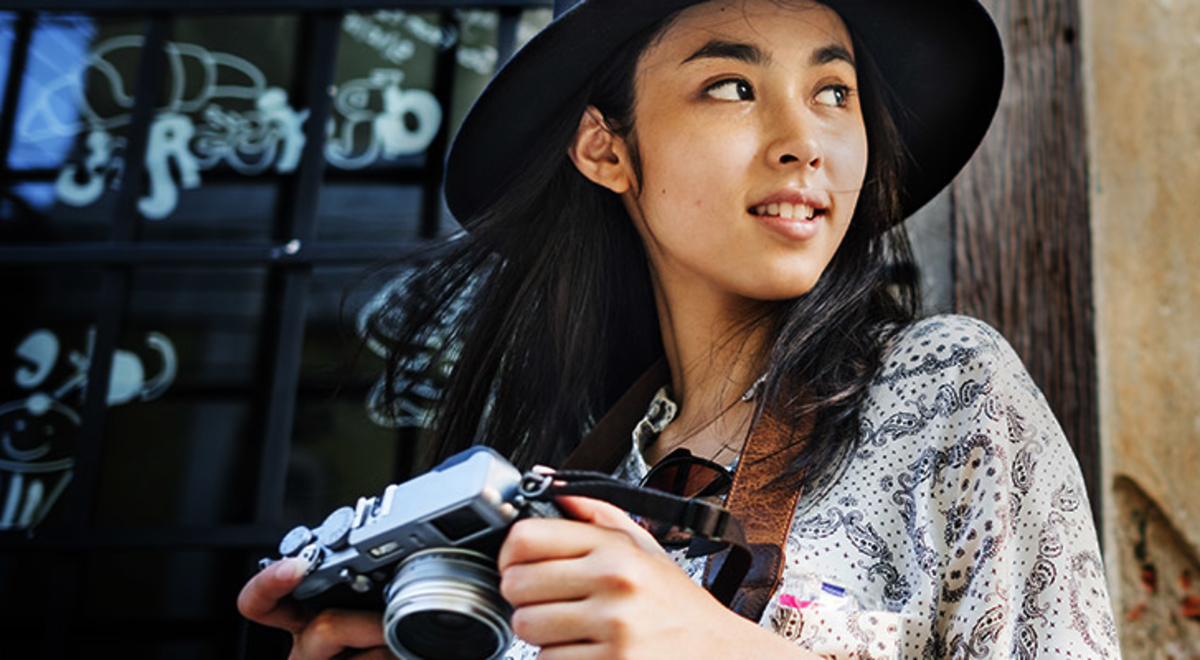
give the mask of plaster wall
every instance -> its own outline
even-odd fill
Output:
[[[1101,426],[1105,477],[1106,552],[1122,644],[1127,658],[1200,658],[1200,593],[1197,557],[1200,546],[1200,77],[1200,3],[1195,0],[1081,0],[1087,106]]]

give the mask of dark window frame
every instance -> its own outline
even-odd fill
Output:
[[[283,532],[284,486],[300,379],[300,356],[305,336],[306,304],[314,269],[324,266],[372,264],[412,250],[444,230],[440,187],[451,122],[445,121],[427,151],[433,157],[410,160],[382,172],[326,172],[324,125],[332,110],[329,90],[334,81],[342,19],[348,13],[392,9],[441,13],[443,24],[454,22],[453,9],[497,10],[497,62],[504,62],[514,50],[521,11],[552,6],[551,0],[415,0],[358,2],[351,8],[339,0],[66,0],[46,2],[15,0],[4,8],[16,16],[0,120],[0,182],[50,180],[57,172],[10,171],[7,155],[13,143],[17,110],[33,34],[39,16],[56,12],[144,17],[143,42],[138,61],[126,154],[143,154],[127,160],[122,182],[143,182],[146,149],[165,70],[164,48],[176,17],[209,14],[283,14],[300,17],[294,77],[288,95],[310,110],[303,156],[295,172],[276,178],[278,199],[269,242],[233,244],[195,244],[138,240],[138,200],[144,185],[120,185],[105,241],[0,244],[0,266],[51,269],[97,268],[102,273],[94,347],[82,409],[73,480],[61,504],[66,514],[64,528],[0,533],[0,556],[19,563],[22,557],[49,552],[60,558],[60,567],[49,580],[51,611],[46,614],[39,657],[67,658],[77,651],[82,638],[95,628],[78,604],[90,553],[114,551],[151,552],[201,551],[239,556],[248,576],[255,560],[276,545]],[[107,383],[130,301],[135,269],[148,266],[196,267],[263,266],[270,273],[262,345],[269,353],[260,358],[259,458],[251,523],[195,528],[107,529],[92,525],[105,439]],[[419,238],[391,243],[322,239],[318,236],[317,202],[324,182],[374,179],[382,176],[423,189]],[[239,620],[231,599],[225,612],[211,614],[220,630],[169,629],[156,632],[132,629],[127,633],[169,640],[219,637],[222,648],[241,657],[258,657],[281,642]],[[437,54],[432,92],[446,109],[452,107],[456,45]],[[396,460],[398,474],[411,470],[413,457],[402,450]]]

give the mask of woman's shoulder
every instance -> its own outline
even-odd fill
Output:
[[[940,315],[922,319],[897,332],[885,352],[880,369],[863,404],[860,417],[866,448],[886,440],[907,440],[914,452],[952,442],[963,434],[987,425],[1020,426],[1017,420],[1035,420],[1044,425],[1056,425],[1045,399],[1011,346],[997,330],[981,320],[961,315]]]
[[[1011,350],[1005,338],[994,328],[985,321],[969,316],[957,314],[940,314],[921,318],[907,325],[895,333],[886,352],[885,363],[889,366],[898,366],[902,358],[910,362],[921,362],[952,357],[960,361],[970,357]]]
[[[980,319],[968,315],[948,313],[922,317],[906,325],[898,334],[900,338],[923,339],[935,334],[944,339],[952,338],[945,333],[959,333],[963,335],[959,339],[963,341],[973,337],[982,340],[1002,339],[998,331],[986,322]]]
[[[1032,386],[1021,360],[1001,333],[984,321],[966,315],[944,314],[919,319],[894,334],[884,354],[875,384],[892,390],[903,389],[905,384],[939,382],[948,383],[986,374],[990,376],[1001,374],[1017,378],[1026,387]]]

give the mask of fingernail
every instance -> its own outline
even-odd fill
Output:
[[[302,556],[285,559],[282,563],[286,564],[285,568],[279,569],[280,577],[291,580],[299,580],[304,578],[310,573],[313,566],[311,559]]]

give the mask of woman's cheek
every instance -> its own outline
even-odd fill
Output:
[[[825,141],[830,147],[826,152],[824,165],[834,191],[860,191],[865,180],[869,153],[865,133],[859,132],[857,139],[851,140],[843,139]]]

